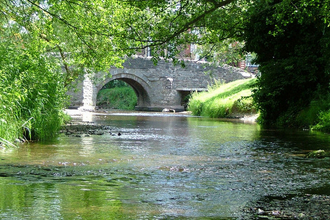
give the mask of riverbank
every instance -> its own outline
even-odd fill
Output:
[[[258,113],[251,96],[252,93],[251,90],[255,83],[256,79],[252,77],[252,79],[239,80],[232,82],[224,84],[219,82],[209,88],[207,92],[193,93],[191,98],[189,100],[188,106],[188,110],[192,111],[193,115],[210,117],[213,118],[234,118],[238,117],[241,118],[245,118],[242,116],[255,115]]]

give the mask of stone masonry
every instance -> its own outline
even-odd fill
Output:
[[[86,76],[84,81],[77,85],[75,91],[69,92],[72,107],[78,107],[83,110],[95,110],[96,106],[96,99],[98,91],[108,82],[115,79],[124,81],[133,88],[138,98],[136,110],[155,111],[160,111],[165,108],[180,111],[184,111],[184,97],[190,93],[196,91],[206,91],[209,85],[214,84],[215,80],[220,81],[229,82],[241,79],[253,77],[251,74],[240,69],[227,66],[221,67],[214,67],[204,63],[186,61],[184,69],[179,65],[174,66],[173,64],[162,60],[155,66],[150,59],[136,57],[126,60],[122,68],[111,68],[108,73],[100,72],[94,74],[93,80]]]

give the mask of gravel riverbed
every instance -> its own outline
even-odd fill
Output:
[[[244,220],[253,219],[299,219],[306,220],[312,219],[325,220],[330,219],[330,196],[324,195],[306,194],[304,195],[290,195],[282,197],[266,197],[260,200],[254,204],[249,204],[244,210],[244,216],[240,219]]]

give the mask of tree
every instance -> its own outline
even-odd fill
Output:
[[[227,64],[233,66],[238,67],[239,63],[240,62],[245,59],[246,53],[245,55],[243,51],[242,50],[244,46],[244,42],[240,42],[234,39],[230,38],[222,41],[223,42],[219,42],[212,44],[201,45],[194,51],[199,57],[199,59],[205,58],[207,61],[217,65]]]
[[[155,53],[155,60],[161,57],[165,59],[170,59],[177,63],[177,55],[187,44],[204,45],[210,45],[205,48],[208,54],[212,54],[223,45],[223,41],[232,38],[236,38],[241,35],[243,18],[240,16],[247,3],[245,1],[229,0],[222,1],[218,0],[170,0],[166,1],[158,0],[135,1],[129,0],[126,2],[129,8],[133,8],[134,13],[127,16],[131,25],[129,30],[134,32],[134,41],[140,42],[140,47],[152,47]]]
[[[176,56],[185,45],[193,43],[199,45],[216,44],[225,39],[236,37],[240,34],[242,21],[241,13],[244,8],[245,1],[229,0],[204,0],[200,1],[194,0],[154,0],[136,1],[96,0],[92,1],[72,0],[3,0],[0,4],[1,22],[5,25],[10,23],[21,28],[26,35],[33,36],[28,43],[33,43],[34,40],[44,41],[44,52],[56,52],[60,54],[61,64],[65,67],[66,75],[66,85],[70,84],[73,79],[91,69],[94,71],[107,70],[111,65],[120,66],[125,56],[133,54],[142,49],[152,46],[156,61],[160,57],[176,60]],[[11,25],[7,25],[1,31],[9,31]]]
[[[107,70],[111,65],[118,66],[123,62],[122,58],[127,54],[133,53],[134,42],[122,37],[121,27],[125,10],[113,0],[102,1],[58,0],[2,0],[0,4],[0,78],[1,82],[0,87],[0,145],[8,145],[18,137],[22,139],[47,139],[55,136],[62,121],[62,110],[65,106],[65,90],[79,75],[83,75],[89,71]]]
[[[92,69],[94,71],[107,70],[111,65],[120,66],[123,57],[127,54],[134,53],[133,47],[134,42],[123,36],[124,32],[122,29],[126,27],[123,23],[125,14],[130,12],[120,5],[114,0],[101,1],[101,0],[90,1],[70,0],[21,0],[17,1],[5,0],[0,3],[1,19],[2,24],[6,25],[1,31],[6,32],[10,32],[12,25],[19,27],[21,32],[31,37],[26,39],[26,43],[32,44],[36,41],[44,41],[43,47],[39,49],[45,52],[53,52],[59,54],[61,64],[65,69],[67,85],[79,74],[83,74],[85,70]]]
[[[254,93],[254,98],[260,109],[262,119],[264,124],[293,125],[297,115],[313,101],[329,93],[329,82],[330,77],[329,73],[330,47],[329,48],[330,33],[327,10],[330,2],[321,0],[311,1],[295,0],[297,1],[260,1],[255,3],[248,11],[245,26],[244,39],[246,43],[245,49],[250,52],[255,52],[257,55],[255,62],[259,64],[259,70],[261,73],[257,83],[257,88]]]

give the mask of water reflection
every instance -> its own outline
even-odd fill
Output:
[[[119,113],[110,115],[91,115],[87,121],[109,126],[110,130],[103,135],[96,135],[76,137],[62,135],[56,142],[44,144],[39,143],[23,145],[18,149],[0,152],[0,212],[0,219],[208,219],[212,218],[223,219],[235,219],[241,215],[242,207],[248,202],[256,200],[265,195],[273,195],[296,194],[306,190],[326,188],[329,181],[329,173],[330,161],[326,159],[322,160],[304,159],[301,155],[305,151],[313,149],[328,149],[330,141],[328,135],[303,131],[265,130],[254,124],[248,124],[211,119],[172,115],[126,114]],[[109,132],[116,133],[121,132],[121,136],[112,136]]]

